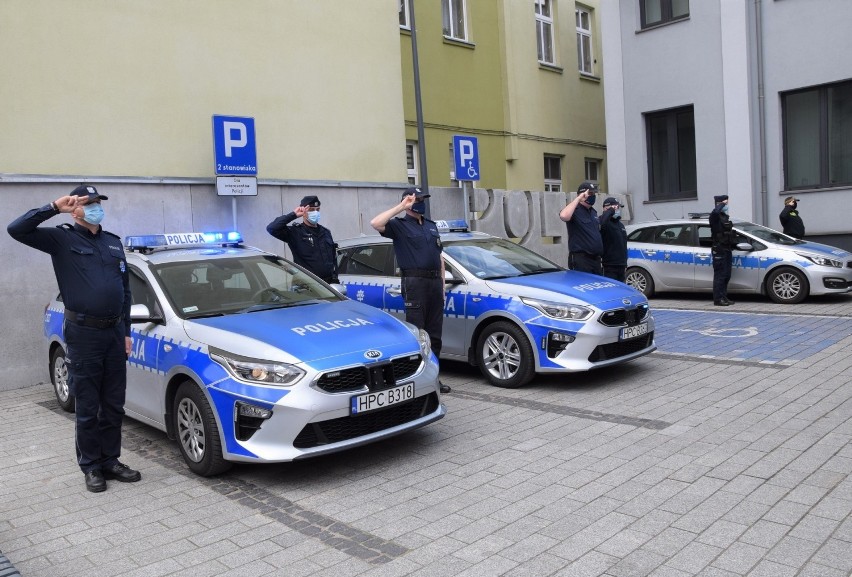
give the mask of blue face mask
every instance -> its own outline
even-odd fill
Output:
[[[729,205],[723,205],[722,209],[721,207],[721,212],[728,214],[729,209],[728,206]]]
[[[307,213],[307,215],[308,219],[311,223],[316,224],[320,221],[320,211],[318,210],[316,211],[312,211]]]
[[[615,220],[619,220],[621,217],[621,212],[619,209],[615,209],[617,210],[614,210],[612,217]]]
[[[84,213],[83,220],[89,224],[96,225],[102,221],[104,217],[104,211],[100,203],[96,203],[94,204],[88,204],[83,207]]]
[[[586,203],[591,206],[595,204],[596,199],[596,195],[590,195],[585,199],[585,203]]]
[[[410,209],[410,210],[418,214],[425,214],[425,201],[420,201],[414,202]]]

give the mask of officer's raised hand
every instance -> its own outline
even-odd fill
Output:
[[[54,201],[54,205],[59,212],[65,213],[69,213],[73,212],[75,208],[85,203],[85,198],[74,195],[67,195],[69,196],[64,196]]]
[[[402,199],[400,207],[404,210],[410,210],[413,205],[416,201],[416,194],[411,194],[406,196]]]
[[[293,211],[297,217],[303,217],[306,212],[306,207],[304,206],[297,206]]]

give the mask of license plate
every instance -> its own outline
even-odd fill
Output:
[[[642,323],[635,326],[630,327],[626,327],[621,329],[620,340],[625,340],[635,338],[647,334],[648,330],[648,323]]]
[[[360,414],[380,409],[410,400],[414,398],[414,383],[408,383],[394,388],[364,394],[351,397],[351,415]]]

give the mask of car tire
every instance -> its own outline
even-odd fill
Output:
[[[50,376],[54,392],[60,407],[65,411],[71,413],[75,412],[75,398],[70,392],[68,369],[66,361],[66,357],[64,349],[58,346],[52,353],[50,359]]]
[[[796,269],[784,267],[773,270],[768,276],[766,282],[766,291],[768,295],[773,302],[784,304],[795,304],[803,301],[809,293],[809,283],[805,275]]]
[[[533,351],[525,333],[512,322],[500,321],[487,326],[478,337],[476,348],[476,361],[483,375],[492,385],[502,388],[518,388],[528,383],[534,377],[535,371]]]
[[[182,456],[190,470],[199,476],[208,477],[222,473],[231,467],[231,463],[224,461],[218,427],[212,409],[206,398],[198,386],[193,381],[186,381],[178,387],[173,406],[174,429]]]
[[[654,281],[650,274],[645,269],[638,267],[632,267],[627,269],[626,273],[625,282],[627,284],[640,292],[648,298],[654,295]]]

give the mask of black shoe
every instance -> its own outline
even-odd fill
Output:
[[[88,491],[96,493],[105,491],[107,487],[104,476],[101,470],[96,469],[85,473],[85,483]]]
[[[736,302],[732,301],[726,297],[727,298],[723,299],[727,306],[734,305],[735,303]]]
[[[136,482],[141,479],[141,475],[139,471],[134,470],[119,462],[116,462],[113,466],[102,468],[103,478],[116,480],[120,482]]]
[[[729,306],[730,302],[728,301],[722,300],[718,300],[720,301],[714,301],[714,305],[717,306]]]
[[[442,394],[446,394],[451,392],[451,390],[452,390],[450,386],[446,385],[439,381],[439,389]]]

